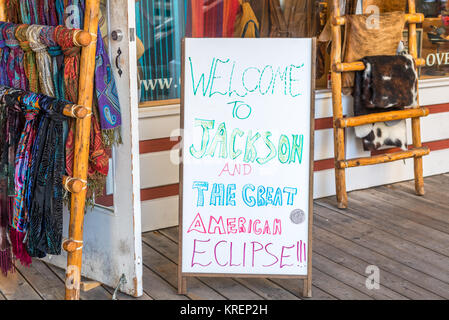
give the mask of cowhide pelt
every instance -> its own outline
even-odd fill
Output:
[[[357,116],[375,113],[411,108],[417,106],[417,80],[418,76],[414,66],[414,59],[409,55],[399,55],[395,56],[378,56],[366,57],[362,59],[366,70],[357,72],[355,78],[354,95],[354,114]],[[364,150],[376,150],[385,146],[407,149],[407,143],[406,120],[397,121],[383,122],[356,127],[355,132],[356,136],[363,139]]]

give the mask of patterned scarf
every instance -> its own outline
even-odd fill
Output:
[[[39,96],[35,95],[23,97],[23,102],[26,121],[17,147],[15,162],[15,190],[13,214],[12,227],[22,233],[27,231],[27,219],[28,215],[27,208],[25,205],[25,192],[27,188],[27,184],[29,168],[31,164],[31,150],[36,134],[36,123],[38,123],[37,117],[40,109],[39,104]]]
[[[22,23],[27,24],[39,24],[37,5],[36,0],[20,0],[20,9],[22,21]]]
[[[98,117],[100,120],[101,131],[103,136],[103,143],[106,148],[110,148],[114,145],[122,143],[120,131],[121,129],[121,111],[115,79],[112,72],[112,68],[109,56],[105,46],[103,37],[99,25],[97,35],[96,59],[95,82],[95,90],[97,99]],[[80,12],[84,12],[85,1],[79,0]],[[81,27],[83,26],[83,19],[81,15],[80,19]]]
[[[10,211],[11,213],[10,203],[8,195],[8,150],[9,148],[7,138],[7,110],[4,101],[0,100],[0,178],[0,270],[4,276],[7,276],[8,272],[14,272],[14,266],[12,260],[11,246],[8,240],[8,229],[10,218]],[[2,98],[7,91],[7,88],[0,88],[0,97]]]
[[[19,0],[7,0],[6,6],[7,10],[7,16],[9,21],[17,24],[22,22],[20,9]]]
[[[64,0],[55,0],[55,6],[57,17],[57,24],[54,26],[59,25],[64,25]]]
[[[38,74],[37,70],[36,61],[35,55],[30,46],[30,44],[27,38],[27,31],[30,26],[23,24],[17,27],[16,33],[16,37],[19,42],[20,46],[24,52],[24,68],[26,76],[28,80],[28,90],[34,92],[38,92],[39,90]]]
[[[93,193],[101,193],[103,190],[105,179],[109,170],[109,158],[103,144],[100,127],[95,108],[93,110],[91,125],[91,143],[89,153],[89,177],[88,182],[89,188],[88,199],[88,203],[92,204],[92,197]],[[61,47],[65,57],[64,62],[65,66],[64,73],[65,95],[67,100],[76,103],[78,99],[79,60],[80,48],[75,46],[73,42],[73,36],[74,30],[59,26],[55,29],[56,40]],[[75,123],[72,118],[69,122],[69,130],[66,142],[66,171],[69,176],[73,176],[74,145]]]
[[[45,112],[41,120],[33,149],[32,164],[30,170],[30,182],[27,195],[27,201],[29,209],[29,235],[27,243],[27,247],[29,254],[33,257],[43,258],[47,254],[60,255],[61,249],[63,214],[62,191],[62,178],[64,167],[63,122],[65,118],[62,114],[65,105],[65,101],[59,101],[47,97],[39,102],[41,109]]]
[[[48,47],[48,54],[52,57],[51,70],[52,76],[55,93],[56,98],[61,99],[65,99],[64,90],[64,57],[61,48],[57,43],[55,37],[55,27],[44,26],[40,33],[40,41]]]
[[[38,69],[41,92],[51,97],[55,97],[55,91],[52,78],[53,78],[52,69],[52,60],[48,52],[45,44],[41,41],[40,36],[41,32],[44,27],[40,26],[33,25],[28,28],[27,33],[27,38],[29,42],[29,45],[36,54],[36,60]]]
[[[23,130],[24,126],[24,119],[19,101],[22,91],[16,89],[8,88],[8,93],[1,99],[5,102],[6,108],[7,120],[6,125],[7,157],[6,165],[7,169],[8,184],[7,193],[9,217],[9,225],[11,226],[13,222],[13,217],[15,201],[15,171],[16,153]],[[22,264],[27,266],[31,264],[31,258],[28,254],[24,242],[26,238],[26,234],[10,227],[9,234],[10,240],[12,247],[13,254]]]
[[[121,143],[120,126],[121,128],[121,116],[120,105],[115,80],[112,73],[112,69],[108,53],[106,51],[99,27],[98,31],[97,46],[96,61],[95,82],[95,86],[98,104],[100,122],[103,135],[103,139],[105,146],[110,147],[114,144]]]
[[[4,40],[3,32],[5,28],[7,23],[5,22],[0,22],[0,70],[2,70],[2,72],[0,72],[0,85],[2,85],[6,86],[9,84],[9,80],[6,72],[7,68],[7,62],[9,53],[9,49],[6,45],[5,38]]]
[[[9,53],[7,63],[7,73],[9,81],[9,86],[15,88],[19,89],[26,90],[28,85],[23,63],[24,53],[20,47],[19,42],[15,37],[15,32],[18,26],[8,22],[3,30],[3,35],[6,40],[5,42],[9,49]]]

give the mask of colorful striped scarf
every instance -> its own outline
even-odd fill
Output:
[[[23,25],[19,25],[16,31],[16,37],[19,42],[20,46],[24,52],[24,68],[25,72],[28,82],[28,90],[34,92],[38,92],[39,90],[38,74],[35,55],[32,49],[31,49],[29,41],[27,39],[27,31],[29,26],[25,24],[21,24]]]
[[[41,40],[40,36],[41,32],[44,27],[40,26],[33,25],[28,28],[27,33],[27,38],[29,42],[30,47],[36,54],[36,60],[38,69],[39,79],[40,88],[42,93],[51,97],[55,97],[55,91],[53,83],[52,69],[52,60],[47,50],[47,46]]]
[[[27,24],[39,24],[38,14],[37,9],[37,5],[36,0],[20,0],[20,8],[22,23]]]
[[[9,53],[7,63],[7,73],[9,81],[9,86],[15,88],[19,89],[26,90],[28,85],[23,63],[24,53],[20,47],[19,42],[15,37],[15,32],[18,26],[12,23],[7,23],[3,31],[3,35],[6,40],[5,42],[7,47],[9,48]]]
[[[51,68],[52,77],[55,93],[56,98],[61,99],[65,99],[64,90],[64,57],[61,48],[57,43],[55,37],[55,27],[48,26],[44,26],[40,33],[40,41],[45,44],[48,48],[48,53],[52,59]]]
[[[7,62],[9,53],[9,49],[6,45],[6,42],[3,35],[3,32],[5,28],[7,23],[5,22],[0,22],[0,71],[1,69],[0,76],[0,85],[4,85],[5,86],[9,85],[9,81],[6,70],[7,70]]]
[[[20,8],[19,0],[7,0],[6,6],[7,10],[7,16],[9,21],[17,24],[22,22]]]
[[[31,150],[36,134],[36,121],[40,109],[39,104],[39,96],[34,95],[23,98],[23,102],[26,121],[17,148],[15,162],[15,190],[13,214],[12,227],[22,233],[27,231],[27,219],[28,213],[25,204],[25,192],[27,188],[27,176],[31,162]]]

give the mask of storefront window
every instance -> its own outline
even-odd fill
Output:
[[[421,78],[428,78],[449,76],[449,1],[445,0],[417,0],[417,11],[423,13],[425,16],[425,20],[422,26],[422,52],[421,56],[426,60],[426,66],[421,68]]]
[[[180,94],[180,69],[181,51],[180,44],[185,32],[185,16],[187,1],[171,0],[140,0],[136,2],[136,15],[138,46],[138,60],[140,76],[141,102],[165,101],[179,98]]]
[[[142,107],[177,103],[180,96],[181,56],[181,41],[184,36],[195,37],[305,37],[317,36],[324,25],[326,2],[315,0],[279,0],[278,5],[270,5],[270,1],[266,0],[136,0],[136,7],[138,58],[140,85],[140,99]],[[322,69],[323,78],[325,83],[327,76],[324,72],[324,58]]]

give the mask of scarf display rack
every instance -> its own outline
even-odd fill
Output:
[[[80,296],[83,237],[83,227],[87,190],[88,168],[92,112],[94,89],[94,78],[96,65],[97,33],[99,22],[100,0],[86,0],[84,16],[84,30],[76,34],[75,44],[82,47],[79,74],[78,99],[77,104],[64,107],[63,115],[76,119],[74,138],[74,161],[72,177],[63,177],[63,186],[71,194],[69,232],[68,239],[63,242],[63,249],[68,252],[66,275],[66,291],[65,296],[66,300],[78,300]],[[7,11],[6,0],[0,0],[0,21],[7,21]]]
[[[345,17],[340,15],[339,0],[333,0],[332,27],[332,68],[331,72],[332,86],[333,119],[334,135],[335,169],[336,189],[338,208],[345,209],[348,205],[346,186],[345,169],[355,167],[386,163],[410,158],[414,158],[414,168],[415,188],[417,195],[424,195],[423,165],[422,157],[430,153],[429,147],[422,147],[420,123],[420,117],[426,117],[429,113],[428,108],[416,106],[415,108],[396,111],[385,112],[353,117],[344,117],[342,107],[342,72],[362,71],[366,68],[362,62],[342,63],[342,28],[345,24]],[[362,125],[395,120],[402,120],[411,118],[412,128],[413,146],[410,150],[383,154],[374,156],[347,160],[345,156],[345,129]],[[415,68],[425,64],[424,59],[418,59],[416,24],[424,22],[424,15],[416,12],[415,0],[408,0],[409,13],[406,14],[406,22],[408,22],[409,54],[415,59]]]

